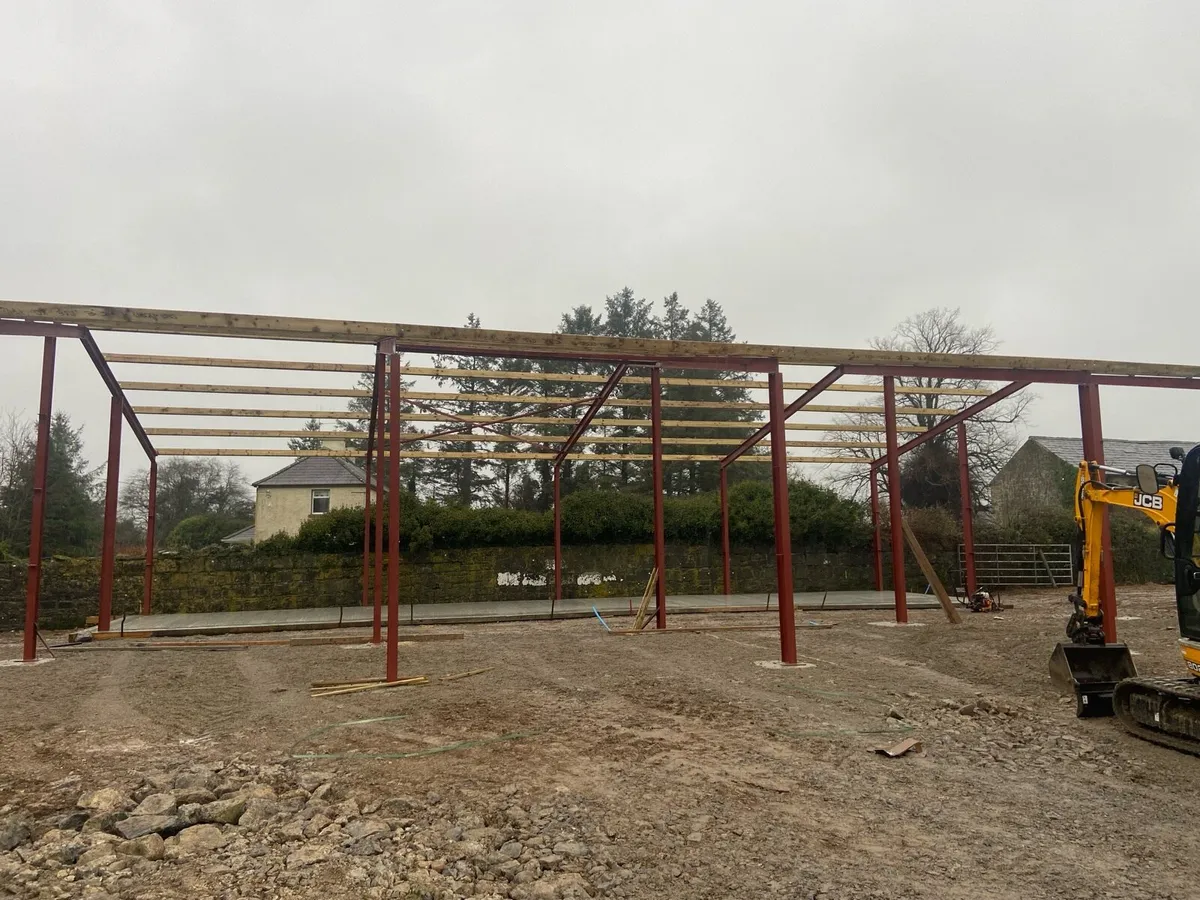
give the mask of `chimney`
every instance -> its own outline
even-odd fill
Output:
[[[344,439],[322,439],[321,443],[322,449],[334,451],[344,452],[348,446]]]

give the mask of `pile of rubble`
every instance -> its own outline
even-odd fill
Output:
[[[479,810],[429,794],[423,797],[357,798],[338,789],[331,773],[295,771],[282,765],[236,763],[195,766],[182,774],[146,773],[132,790],[121,784],[83,791],[78,776],[52,785],[54,795],[77,797],[72,807],[35,815],[12,804],[0,808],[0,896],[121,898],[207,896],[297,897],[341,887],[360,897],[436,900],[470,897],[548,900],[602,896],[623,897],[634,872],[619,862],[608,832],[591,826],[571,803],[529,803],[514,786],[499,793],[489,808]]]

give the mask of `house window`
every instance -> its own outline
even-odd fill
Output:
[[[311,492],[311,515],[319,515],[327,513],[330,509],[330,489],[313,489]]]

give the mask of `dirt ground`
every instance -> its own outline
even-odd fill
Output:
[[[822,613],[834,628],[798,632],[802,669],[778,670],[756,664],[778,659],[777,633],[745,630],[629,637],[609,636],[596,620],[439,628],[466,634],[464,640],[401,645],[401,673],[440,675],[495,665],[490,673],[448,683],[313,699],[309,682],[382,675],[383,650],[373,646],[258,647],[240,651],[122,651],[104,647],[64,652],[46,665],[0,668],[0,807],[35,810],[51,803],[51,786],[74,774],[93,787],[136,778],[136,773],[239,758],[330,771],[359,798],[432,793],[461,809],[491,809],[510,796],[563,808],[610,844],[607,851],[628,878],[597,893],[629,898],[1036,898],[1182,898],[1196,896],[1199,841],[1193,823],[1200,786],[1200,760],[1127,737],[1113,720],[1077,720],[1072,702],[1053,691],[1046,675],[1046,661],[1069,613],[1061,592],[1006,595],[1016,608],[1001,615],[965,613],[962,626],[949,626],[938,611],[913,613],[914,628],[880,627],[888,613]],[[1120,590],[1121,635],[1134,649],[1141,674],[1181,674],[1171,593],[1165,587]],[[509,739],[406,759],[294,759],[292,754],[392,754],[502,736]],[[676,617],[672,625],[769,623],[773,614]],[[871,748],[919,737],[924,753],[889,760]],[[165,868],[129,896],[172,896],[172,876]],[[289,896],[339,896],[329,881],[295,889]],[[19,655],[19,635],[4,635],[0,659]],[[334,723],[390,716],[401,718],[310,733]],[[210,896],[240,896],[236,887]]]

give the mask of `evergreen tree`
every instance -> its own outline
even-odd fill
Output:
[[[667,494],[678,495],[714,491],[719,482],[719,464],[714,462],[673,462],[663,467]],[[709,428],[701,426],[671,429],[663,443],[669,444],[671,437],[688,439],[690,443],[679,443],[670,447],[670,452],[685,455],[723,455],[733,449],[731,444],[716,443],[709,445],[690,441],[708,439],[727,440],[745,436],[751,429]],[[734,342],[736,338],[720,303],[708,298],[687,324],[686,340],[710,342]],[[664,388],[664,399],[694,403],[745,403],[752,399],[747,389],[737,386],[672,384]],[[731,408],[707,408],[697,407],[664,407],[664,418],[697,422],[757,422],[759,416],[754,410]],[[747,379],[746,373],[715,372],[708,370],[673,370],[668,373],[671,378],[705,380],[738,381]],[[770,473],[749,471],[746,466],[735,466],[729,472],[733,479],[764,477]]]
[[[102,528],[102,489],[99,485],[99,470],[91,470],[83,452],[82,428],[73,428],[66,413],[55,413],[51,422],[47,467],[43,547],[43,554],[88,555],[97,552]],[[33,494],[33,480],[36,451],[36,432],[29,428],[7,464],[4,483],[0,485],[0,537],[12,552],[22,554],[28,553]]]
[[[458,393],[469,397],[445,403],[448,410],[461,417],[473,417],[491,414],[498,404],[510,410],[511,404],[474,398],[480,395],[506,393],[505,382],[487,378],[486,373],[497,368],[497,359],[486,356],[440,355],[433,360],[436,367],[463,370],[464,374],[437,377],[438,384],[452,383]],[[489,460],[438,458],[430,461],[428,468],[428,484],[435,498],[444,503],[470,507],[488,492],[495,479],[494,466]],[[465,439],[438,443],[437,448],[445,451],[470,453],[491,448],[496,443],[475,437],[472,430]],[[465,328],[480,328],[481,322],[472,312],[468,317]]]
[[[604,334],[624,338],[656,338],[661,335],[662,323],[653,315],[653,302],[643,299],[636,299],[631,288],[625,287],[615,295],[606,297]],[[651,475],[649,466],[643,463],[624,460],[617,463],[615,483],[619,489],[649,489]],[[638,424],[616,427],[611,433],[617,437],[649,436],[649,429],[641,424],[649,417],[649,407],[613,407],[612,418],[638,420]],[[622,382],[613,396],[625,400],[649,400],[649,385]],[[639,445],[633,444],[607,445],[623,455],[631,455]]]
[[[365,396],[351,398],[347,404],[349,418],[337,421],[339,430],[363,433],[363,438],[352,438],[347,441],[347,447],[365,453],[367,442],[366,434],[370,426],[372,401],[371,394],[374,388],[374,372],[361,374],[356,385],[357,389],[367,392]],[[425,460],[417,458],[402,458],[400,468],[401,481],[410,493],[416,494],[423,480]],[[420,431],[406,418],[399,422],[399,430],[402,436],[402,451],[415,451],[423,449],[423,443],[411,439]],[[427,414],[416,412],[416,406],[406,399],[401,406],[401,415],[406,417]],[[401,392],[412,391],[414,380],[401,378],[400,385]],[[364,456],[356,455],[353,461],[361,467],[364,461]],[[381,391],[386,390],[388,375],[385,370],[384,377],[385,383],[380,386]],[[376,434],[377,453],[383,436]],[[390,415],[390,409],[384,409],[385,417]],[[402,359],[397,357],[398,363],[403,367]],[[433,427],[440,427],[440,423],[435,423]]]
[[[304,437],[288,439],[288,448],[294,450],[310,450],[321,449],[322,445],[322,439],[318,436],[306,436]],[[321,431],[321,425],[319,421],[315,419],[311,419],[304,424],[302,431],[313,433],[315,435]],[[296,457],[299,459],[303,457]]]

